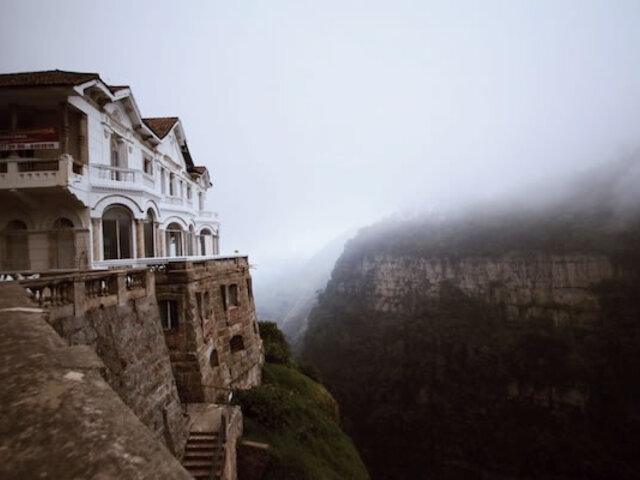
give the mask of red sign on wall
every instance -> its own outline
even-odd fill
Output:
[[[42,127],[40,128],[26,129],[10,131],[4,130],[0,132],[0,151],[26,150],[59,149],[59,140],[56,127]]]

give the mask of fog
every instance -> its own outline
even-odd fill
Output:
[[[0,67],[3,72],[55,69],[96,72],[109,84],[129,84],[144,116],[180,116],[195,163],[208,166],[214,182],[207,206],[220,214],[222,251],[248,253],[258,268],[274,268],[282,260],[307,258],[342,233],[399,212],[445,209],[454,204],[500,198],[550,179],[565,178],[636,152],[640,137],[640,7],[639,1],[515,1],[459,2],[325,0],[321,2],[282,1],[112,2],[3,0],[0,18]],[[532,195],[545,195],[538,187]]]

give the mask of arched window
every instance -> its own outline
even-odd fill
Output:
[[[8,270],[24,270],[29,268],[29,260],[28,239],[27,226],[22,220],[12,220],[7,225],[5,231],[7,255],[6,262]]]
[[[175,223],[170,223],[166,230],[167,250],[168,256],[172,257],[183,256],[182,239],[183,233],[182,229],[179,224]]]
[[[144,242],[145,256],[147,258],[155,256],[154,227],[154,213],[150,208],[147,212],[147,215],[143,223]]]
[[[105,260],[116,259],[132,258],[132,216],[127,208],[120,206],[114,206],[105,211],[102,218],[103,234],[103,248]]]
[[[72,221],[64,217],[60,217],[53,222],[51,235],[52,247],[50,251],[53,257],[51,260],[51,268],[68,269],[74,268],[75,250],[75,236],[74,225]]]
[[[190,227],[189,225],[189,230],[187,236],[187,255],[190,256],[194,255],[194,249],[195,233],[193,225],[191,225]]]
[[[56,219],[53,224],[53,228],[56,230],[65,229],[73,229],[74,225],[72,221],[67,218],[63,217],[59,217],[61,218]]]
[[[231,338],[230,343],[231,353],[235,353],[237,352],[245,349],[243,339],[241,335],[235,335],[235,336]]]
[[[213,238],[212,234],[210,230],[205,228],[205,229],[201,230],[200,234],[198,237],[199,243],[200,255],[209,255],[213,253]]]
[[[215,349],[211,352],[209,361],[211,367],[215,367],[219,366],[219,361],[217,349],[216,351]]]

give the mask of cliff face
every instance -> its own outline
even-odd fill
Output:
[[[637,403],[640,350],[640,253],[640,224],[635,216],[625,224],[607,221],[615,216],[589,211],[561,213],[550,211],[534,215],[466,216],[459,219],[389,222],[365,229],[347,245],[317,306],[311,312],[302,358],[315,364],[340,404],[346,423],[374,478],[459,479],[466,478],[632,478],[637,466],[636,456],[623,445],[638,445]]]
[[[598,298],[591,288],[600,282],[624,276],[623,269],[616,265],[606,255],[577,253],[553,254],[538,252],[517,252],[513,251],[497,257],[472,256],[464,258],[438,257],[413,257],[388,254],[375,254],[363,256],[359,261],[337,266],[331,288],[335,293],[348,297],[354,295],[363,301],[367,309],[379,312],[399,313],[412,311],[421,299],[432,299],[437,296],[443,284],[448,283],[458,288],[468,295],[502,306],[509,317],[551,317],[555,323],[570,322],[594,322],[598,312]]]

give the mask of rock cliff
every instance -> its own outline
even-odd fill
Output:
[[[597,317],[598,301],[592,287],[603,281],[613,279],[624,275],[624,269],[606,255],[578,253],[553,254],[542,252],[526,252],[512,251],[496,257],[471,256],[462,258],[440,257],[415,257],[382,253],[363,256],[359,261],[340,264],[336,267],[332,289],[340,295],[359,297],[371,310],[381,312],[404,312],[413,310],[422,300],[436,297],[443,284],[447,283],[455,286],[466,294],[502,306],[510,317],[551,317],[557,324],[568,321],[584,323],[592,321]]]

